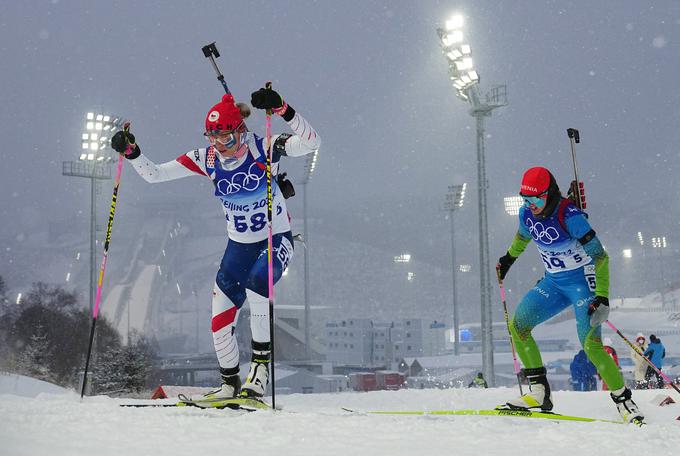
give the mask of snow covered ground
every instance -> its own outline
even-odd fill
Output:
[[[635,398],[646,414],[649,425],[644,428],[606,423],[579,423],[504,417],[452,416],[387,416],[352,414],[342,411],[341,406],[362,410],[424,410],[479,408],[491,408],[517,392],[513,389],[500,388],[485,390],[468,389],[383,391],[366,393],[346,393],[278,396],[277,403],[283,411],[240,412],[186,408],[124,408],[118,406],[135,400],[92,397],[81,402],[78,395],[72,392],[60,395],[44,393],[32,398],[0,393],[0,455],[32,455],[68,456],[79,455],[154,455],[171,456],[233,454],[328,455],[477,455],[549,454],[555,456],[579,454],[621,455],[650,454],[657,456],[676,454],[680,445],[680,398],[674,391],[666,390],[678,403],[663,407],[651,403],[661,390],[635,391]],[[554,394],[556,409],[563,413],[607,419],[618,419],[616,409],[605,392],[576,393],[559,391]]]

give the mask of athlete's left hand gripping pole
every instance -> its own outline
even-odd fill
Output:
[[[103,259],[100,268],[97,284],[95,303],[93,310],[93,316],[85,365],[81,391],[81,399],[83,398],[87,383],[87,377],[94,337],[101,297],[103,278],[105,273],[109,247],[114,219],[117,200],[117,196],[120,183],[124,158],[120,153],[117,168],[117,173],[115,178],[112,198],[104,247]],[[126,155],[132,152],[135,144],[131,144],[128,139],[128,144],[125,153]],[[127,137],[127,133],[130,125],[127,121],[123,127]]]
[[[273,268],[273,221],[272,210],[273,202],[272,179],[272,164],[271,123],[272,109],[266,109],[266,168],[267,190],[268,243],[268,285],[269,307],[270,338],[271,344],[271,364],[270,368],[271,378],[272,408],[276,410],[275,399],[275,366],[274,322],[274,291]],[[272,89],[272,82],[266,82],[265,88]]]
[[[223,75],[220,71],[216,63],[215,58],[221,57],[216,47],[215,42],[209,44],[202,47],[202,50],[205,57],[209,59],[217,75],[217,79],[219,80],[227,94],[231,93],[226,83],[225,79]]]
[[[509,336],[510,342],[514,365],[514,370],[517,377],[520,395],[523,395],[523,393],[520,375],[520,370],[519,363],[517,357],[512,334],[510,328],[509,317],[506,300],[506,296],[503,281],[501,278],[501,273],[498,267],[496,269],[501,298],[503,306],[504,311],[504,315],[506,326]]]

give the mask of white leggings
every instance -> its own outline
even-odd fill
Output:
[[[239,351],[235,333],[235,329],[240,311],[215,283],[213,291],[212,308],[212,331],[214,344],[220,368],[233,368],[239,365]],[[270,334],[268,298],[246,289],[247,301],[250,306],[251,319],[250,321],[252,340],[256,342],[270,342]]]

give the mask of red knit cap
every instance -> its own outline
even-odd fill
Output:
[[[222,101],[211,108],[207,114],[205,122],[206,132],[217,131],[230,131],[234,130],[243,122],[243,118],[241,114],[241,110],[235,105],[233,96],[230,94],[226,94],[222,97]]]
[[[535,196],[540,195],[547,191],[550,185],[550,173],[546,168],[540,167],[533,167],[526,171],[522,179],[520,193],[521,195],[530,196]]]

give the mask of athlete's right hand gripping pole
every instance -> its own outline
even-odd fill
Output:
[[[496,269],[501,298],[503,306],[504,312],[504,316],[509,336],[514,365],[514,370],[517,377],[520,395],[523,395],[522,385],[521,383],[519,362],[518,361],[514,344],[514,342],[510,328],[509,317],[506,300],[506,296],[503,281],[501,278],[500,268],[498,266]]]
[[[580,210],[586,210],[586,203],[583,182],[579,181],[576,161],[575,144],[580,143],[580,135],[578,130],[573,128],[568,128],[567,133],[570,141],[574,174],[574,182],[572,183],[571,190],[575,197],[576,203]]]
[[[675,385],[671,379],[667,376],[650,361],[638,347],[627,339],[616,326],[614,326],[608,319],[604,322],[623,339],[637,354],[641,356],[652,369],[658,374],[674,389],[680,394],[680,389]]]
[[[209,44],[202,47],[202,50],[205,57],[209,59],[217,75],[217,79],[219,80],[227,94],[231,93],[226,83],[223,75],[220,71],[216,63],[215,58],[221,57],[216,47],[215,42]]]

